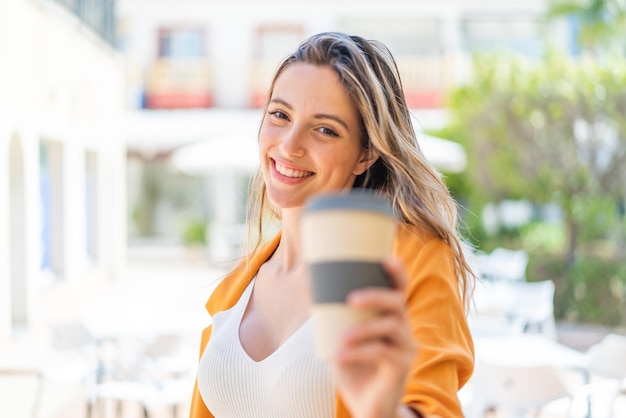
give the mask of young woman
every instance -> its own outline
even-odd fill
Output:
[[[464,257],[456,225],[456,205],[437,172],[425,158],[417,142],[395,63],[388,49],[378,42],[340,33],[318,33],[307,40],[280,65],[272,82],[258,135],[261,170],[255,180],[251,218],[261,238],[268,212],[280,220],[280,233],[259,244],[222,280],[206,303],[213,322],[203,333],[198,373],[190,417],[297,417],[463,417],[457,393],[473,372],[473,346],[465,315],[475,277]],[[367,289],[351,292],[347,303],[356,308],[375,308],[381,315],[346,332],[340,350],[329,363],[314,358],[310,294],[300,246],[299,214],[308,198],[317,193],[356,187],[372,189],[390,200],[400,221],[393,255],[384,265],[396,285],[393,289]]]

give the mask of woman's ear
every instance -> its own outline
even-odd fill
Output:
[[[363,149],[361,153],[360,159],[357,163],[353,172],[354,175],[360,175],[364,173],[368,169],[377,161],[379,157],[379,153],[374,149]]]

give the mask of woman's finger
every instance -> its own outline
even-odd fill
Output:
[[[342,365],[353,364],[364,364],[374,365],[386,363],[408,366],[415,354],[416,348],[411,339],[398,334],[392,337],[388,335],[384,338],[373,338],[355,341],[346,342],[337,353],[337,359]]]
[[[391,279],[393,286],[397,289],[405,291],[408,281],[408,276],[405,269],[404,265],[396,258],[389,257],[382,261],[383,267]]]
[[[390,344],[398,345],[407,343],[409,339],[408,329],[401,319],[397,317],[389,315],[384,315],[354,326],[343,335],[343,344],[352,346],[375,340],[380,340]]]
[[[404,307],[404,296],[403,292],[395,289],[377,288],[361,288],[348,293],[347,302],[351,307],[359,309],[372,309],[385,312],[402,312]]]
[[[372,366],[383,363],[389,363],[391,364],[400,363],[402,359],[399,354],[403,351],[396,349],[391,349],[390,346],[379,340],[344,349],[337,351],[336,360],[340,365],[357,364],[363,364]]]

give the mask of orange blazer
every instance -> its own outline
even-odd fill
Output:
[[[411,367],[402,401],[427,417],[463,418],[463,414],[457,392],[472,376],[474,364],[474,348],[467,322],[454,269],[453,255],[449,246],[441,240],[412,226],[404,225],[399,227],[392,254],[403,262],[408,273],[409,281],[406,291],[407,312],[418,348],[417,355]],[[231,308],[238,300],[246,287],[264,262],[272,255],[280,240],[280,232],[247,258],[241,261],[220,283],[212,293],[206,305],[208,312],[212,316],[218,312]],[[202,400],[196,383],[193,391],[190,414],[190,418],[209,418],[213,417]],[[335,418],[349,418],[350,414],[337,394],[335,413]],[[211,325],[202,331],[200,356],[211,336]]]

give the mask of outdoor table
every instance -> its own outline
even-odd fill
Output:
[[[560,369],[586,370],[586,355],[570,347],[539,334],[522,333],[504,336],[474,336],[476,359],[509,366],[523,366],[543,364],[550,364]]]
[[[503,365],[511,367],[521,367],[548,364],[552,365],[558,369],[576,371],[581,373],[584,385],[589,383],[589,374],[586,367],[587,362],[585,354],[563,344],[539,334],[522,333],[504,336],[474,336],[475,353],[477,366],[482,362]],[[587,417],[591,417],[591,400],[587,395]]]

